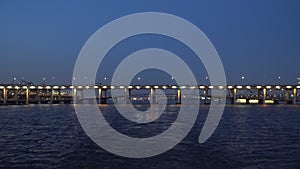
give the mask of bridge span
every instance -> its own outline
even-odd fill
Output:
[[[78,86],[64,85],[32,86],[10,85],[0,85],[0,105],[23,104],[79,104],[90,103],[105,104],[122,103],[127,104],[131,102],[142,103],[157,103],[161,99],[167,99],[169,104],[180,104],[183,98],[192,101],[200,101],[201,104],[208,104],[215,101],[225,100],[227,104],[298,104],[300,101],[300,95],[298,91],[300,90],[300,85],[234,85],[220,86],[200,85],[196,86],[158,85],[134,85],[130,86],[94,85]],[[226,90],[226,98],[211,98],[211,90]],[[188,90],[191,94],[182,95],[182,90]],[[161,94],[157,94],[158,88],[164,92],[165,97]],[[119,91],[117,95],[113,96],[111,92],[113,90]],[[93,97],[89,95],[87,91],[91,91],[94,92]],[[195,92],[199,92],[199,96],[195,97]]]

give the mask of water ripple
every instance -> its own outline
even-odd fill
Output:
[[[223,117],[218,128],[211,138],[203,144],[197,143],[198,137],[206,117],[209,107],[204,105],[200,107],[199,116],[194,127],[185,139],[178,145],[164,154],[144,159],[131,159],[119,157],[109,153],[99,147],[88,138],[82,129],[77,119],[72,105],[32,105],[28,106],[0,106],[0,168],[103,168],[112,169],[117,168],[132,169],[136,168],[159,169],[170,168],[174,169],[225,168],[238,168],[242,169],[267,168],[300,168],[300,106],[246,106],[241,105],[227,106]],[[135,124],[125,120],[117,113],[113,106],[102,106],[101,109],[108,122],[118,131],[137,137],[146,137],[158,134],[167,129],[176,119],[179,106],[168,106],[165,113],[157,120],[146,125]]]

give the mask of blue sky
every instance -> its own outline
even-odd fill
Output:
[[[73,68],[77,57],[83,45],[92,34],[104,25],[117,18],[130,14],[140,12],[163,12],[173,14],[188,20],[200,28],[208,37],[217,49],[224,66],[228,83],[232,84],[245,83],[281,84],[288,83],[296,84],[296,78],[300,76],[300,1],[294,0],[259,0],[199,1],[179,1],[175,0],[163,1],[99,1],[33,1],[1,0],[0,5],[0,19],[1,23],[0,32],[0,65],[1,69],[0,76],[0,83],[10,83],[14,77],[21,79],[30,80],[38,84],[42,82],[42,78],[46,77],[47,83],[67,84],[71,83]],[[135,37],[115,47],[108,58],[107,63],[117,63],[126,53],[145,47],[160,47],[175,51],[179,49],[177,42],[163,43],[170,40],[154,36]],[[183,50],[180,56],[190,64],[200,83],[205,83],[206,72],[201,64],[187,58],[187,50]],[[105,76],[110,77],[110,66],[104,65],[105,71],[99,71],[98,81],[102,81]],[[155,79],[156,75],[144,74],[154,81],[160,83],[160,79]],[[242,76],[246,76],[244,80],[240,80]],[[146,44],[140,43],[144,40]],[[121,46],[125,44],[126,48]]]

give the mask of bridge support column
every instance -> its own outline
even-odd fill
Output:
[[[235,103],[237,99],[237,89],[235,88],[234,87],[233,91],[232,95],[233,94],[231,102],[231,104],[235,104]]]
[[[266,94],[266,88],[264,88],[263,91],[263,104],[265,104],[266,96],[267,92]]]
[[[7,104],[7,91],[4,87],[3,92],[3,104]]]
[[[294,95],[293,100],[293,104],[296,104],[297,96],[297,88],[294,88],[293,93],[293,97]]]
[[[150,92],[150,96],[151,104],[156,104],[157,103],[156,98],[156,92],[154,91],[157,91],[153,88],[151,88]]]
[[[129,104],[128,90],[125,86],[124,91],[124,96],[125,104]]]
[[[129,104],[131,102],[132,94],[132,89],[128,89],[128,98]]]
[[[207,102],[208,98],[207,94],[208,96],[208,90],[206,89],[204,89],[203,93],[204,91],[204,104],[205,104],[209,103]]]
[[[26,94],[25,92],[26,98],[26,105],[30,104],[29,103],[29,90],[30,89],[26,88]]]
[[[99,99],[98,103],[101,104],[102,104],[102,89],[100,87],[98,90],[98,101]]]
[[[84,90],[82,88],[80,91],[81,95],[81,99],[82,99],[86,98],[84,96]]]
[[[54,89],[51,89],[51,95],[50,100],[50,104],[53,104],[54,96]]]
[[[74,88],[73,91],[73,104],[77,104],[77,89]]]
[[[179,88],[177,91],[177,104],[181,104],[181,90]]]
[[[259,104],[264,104],[265,103],[264,90],[262,89],[258,89],[258,96]],[[261,98],[262,95],[263,98]]]
[[[58,99],[58,100],[61,104],[62,100],[62,89],[58,89],[59,94]]]
[[[286,104],[291,104],[290,94],[290,90],[286,90],[286,95],[285,93],[286,99]]]
[[[102,103],[105,104],[107,103],[107,92],[108,92],[106,88],[104,91],[103,89],[104,95],[104,97]]]

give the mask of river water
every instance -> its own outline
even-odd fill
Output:
[[[69,168],[132,169],[138,168],[149,169],[197,169],[206,168],[211,169],[218,168],[227,169],[238,168],[245,169],[268,168],[300,168],[300,105],[226,105],[223,117],[217,129],[211,138],[203,144],[198,144],[198,138],[210,105],[201,105],[196,123],[191,131],[182,142],[166,153],[154,157],[139,159],[134,159],[117,156],[106,151],[98,146],[86,135],[78,121],[73,105],[30,105],[26,106],[0,106],[0,168]],[[99,106],[107,121],[115,128],[122,133],[138,137],[149,137],[160,133],[172,125],[177,116],[180,105],[168,105],[161,117],[148,126],[125,122],[112,105]],[[146,109],[145,105],[140,105],[137,109]]]

